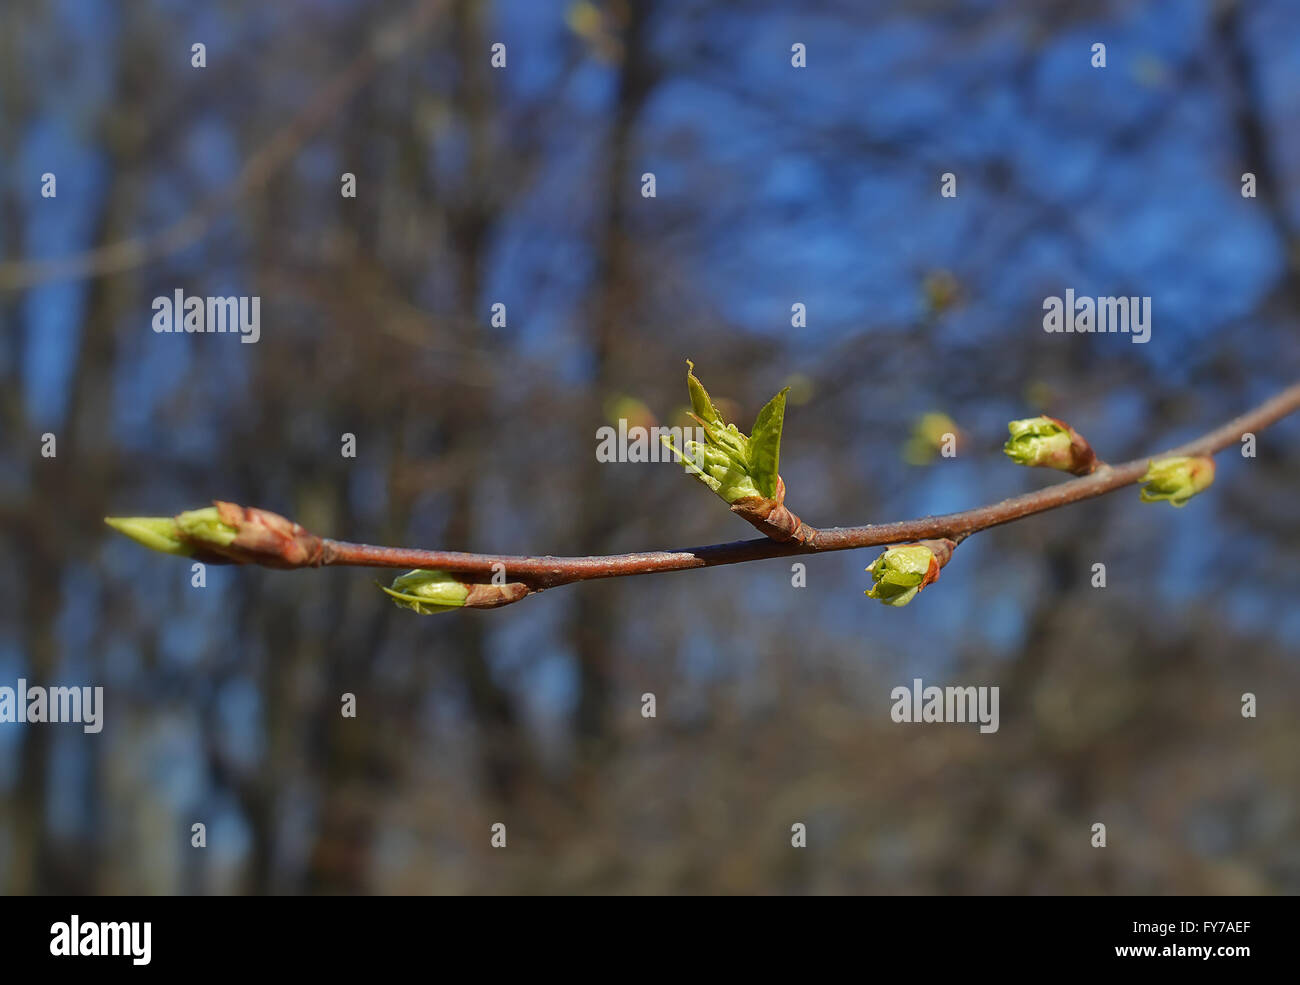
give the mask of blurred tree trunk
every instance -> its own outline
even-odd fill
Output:
[[[629,233],[629,203],[640,191],[631,156],[636,129],[643,108],[657,81],[647,29],[655,4],[646,2],[627,5],[621,39],[622,57],[606,159],[605,186],[606,202],[593,253],[598,259],[594,301],[589,318],[589,381],[579,408],[583,424],[593,430],[604,422],[604,403],[621,371],[620,359],[635,359],[639,345],[627,314],[633,308],[636,285],[633,248]],[[580,690],[575,725],[579,761],[595,767],[611,754],[609,728],[617,641],[618,609],[625,592],[622,584],[604,583],[577,586],[568,629],[578,664]],[[576,555],[605,553],[625,507],[610,496],[608,477],[589,448],[575,465],[574,540]]]
[[[1279,174],[1269,129],[1263,114],[1264,98],[1257,68],[1248,45],[1246,20],[1249,6],[1239,0],[1225,0],[1218,9],[1213,22],[1220,49],[1225,53],[1230,90],[1229,98],[1234,114],[1233,122],[1241,152],[1241,173],[1251,172],[1255,174],[1257,199],[1266,207],[1268,217],[1280,242],[1285,274],[1281,287],[1290,317],[1300,313],[1300,244],[1286,198],[1285,184]]]
[[[26,568],[18,581],[28,589],[23,649],[28,658],[27,675],[30,685],[51,686],[59,670],[55,625],[64,596],[65,562],[88,558],[93,545],[99,542],[116,464],[112,431],[117,325],[129,305],[134,280],[118,277],[67,285],[66,291],[86,291],[86,304],[72,363],[63,427],[56,427],[57,457],[40,458],[40,436],[30,422],[23,428],[30,452],[29,468],[37,486],[26,521],[17,531],[19,564]],[[13,892],[90,893],[96,891],[98,845],[104,829],[101,798],[102,734],[87,744],[79,829],[84,840],[72,857],[54,850],[48,813],[50,757],[54,726],[28,726],[21,731],[16,864]],[[91,243],[111,242],[127,236],[140,201],[135,173],[142,149],[139,129],[129,126],[132,76],[126,49],[119,49],[116,99],[106,100],[103,155],[108,180]],[[91,681],[70,683],[102,684],[103,652],[97,648],[83,656]],[[111,691],[106,691],[107,715],[115,714]]]

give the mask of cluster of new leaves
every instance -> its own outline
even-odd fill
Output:
[[[781,390],[761,409],[748,436],[739,431],[736,425],[725,421],[706,390],[693,371],[693,363],[688,362],[687,383],[694,417],[706,435],[706,442],[688,441],[684,452],[675,448],[667,437],[662,440],[702,482],[729,504],[751,497],[771,500],[777,498],[780,448],[788,386]]]

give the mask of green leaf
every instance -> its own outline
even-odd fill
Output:
[[[179,528],[174,517],[110,517],[105,519],[106,524],[148,548],[165,553],[184,556],[193,555],[193,549],[183,541]]]
[[[724,423],[719,412],[712,402],[707,390],[693,373],[693,362],[687,359],[688,371],[687,383],[693,411],[704,426],[714,425],[721,427]]]
[[[780,448],[786,400],[790,387],[786,387],[773,397],[760,411],[755,421],[749,442],[749,471],[762,495],[770,499],[776,496]]]

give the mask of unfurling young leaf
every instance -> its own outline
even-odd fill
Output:
[[[693,371],[693,363],[688,361],[688,384],[694,416],[704,431],[708,443],[688,442],[684,451],[679,451],[666,436],[660,440],[683,460],[687,469],[729,504],[749,498],[768,500],[777,498],[780,442],[788,387],[772,398],[757,417],[753,437],[745,435],[733,424],[725,421]]]
[[[194,549],[182,539],[180,530],[175,517],[107,517],[105,523],[144,546],[156,551],[175,555],[188,556],[193,555]]]
[[[704,424],[720,424],[722,420],[707,391],[693,372],[693,362],[687,359],[688,371],[688,389],[694,414]]]
[[[786,401],[790,387],[787,386],[772,398],[757,415],[749,441],[750,471],[761,494],[768,499],[776,497],[780,447]]]

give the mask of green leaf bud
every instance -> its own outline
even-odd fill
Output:
[[[396,577],[393,581],[391,587],[379,586],[400,607],[410,609],[422,615],[435,614],[451,611],[464,606],[470,593],[470,586],[444,571],[416,569]]]
[[[864,594],[887,605],[898,607],[905,606],[925,587],[938,579],[942,568],[951,557],[956,545],[951,539],[923,541],[889,548],[866,569],[873,577],[873,585]]]
[[[1041,416],[1033,418],[1011,421],[1008,426],[1011,435],[1002,450],[1019,465],[1047,467],[1080,475],[1091,473],[1097,466],[1096,456],[1087,441],[1064,422],[1054,418]]]
[[[1140,491],[1140,497],[1143,502],[1169,501],[1174,507],[1182,507],[1191,498],[1211,485],[1214,481],[1216,467],[1213,458],[1206,456],[1196,457],[1174,457],[1151,461],[1142,482],[1147,483]]]

